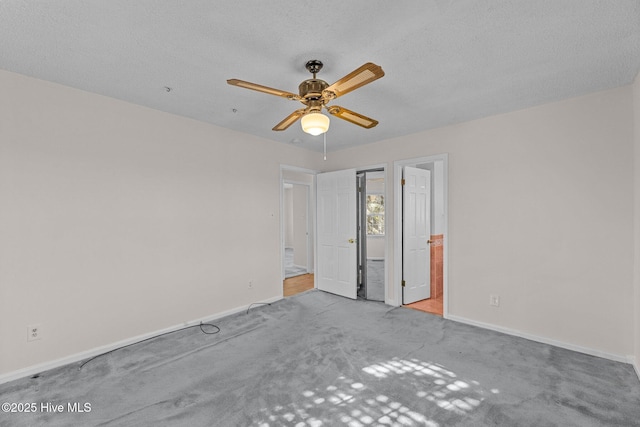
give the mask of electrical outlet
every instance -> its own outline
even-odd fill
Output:
[[[253,284],[252,280],[249,280],[248,285],[248,289],[252,289],[253,288]]]
[[[490,295],[490,305],[495,306],[497,306],[496,307],[500,305],[500,297],[497,295]]]
[[[39,340],[42,338],[42,328],[40,324],[34,324],[36,325],[31,325],[27,327],[28,331],[27,340],[28,342],[32,341]]]

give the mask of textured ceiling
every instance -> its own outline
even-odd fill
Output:
[[[318,77],[332,83],[369,60],[383,67],[385,77],[331,102],[379,120],[380,124],[369,131],[333,117],[327,137],[328,150],[335,150],[629,84],[640,70],[640,1],[634,0],[494,0],[320,1],[298,1],[124,0],[4,0],[0,2],[0,68],[286,143],[320,151],[322,138],[305,135],[297,122],[284,132],[271,132],[272,127],[301,105],[297,102],[227,85],[226,79],[236,78],[292,92],[310,75],[303,66],[308,59],[320,59],[325,65]]]

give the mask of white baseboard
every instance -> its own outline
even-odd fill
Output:
[[[137,336],[82,352],[51,361],[31,366],[0,375],[0,384],[5,383],[36,374],[55,368],[96,356],[116,349],[125,346],[166,333],[177,331],[186,327],[199,325],[199,324],[213,321],[220,318],[245,311],[251,306],[246,305],[240,307],[186,322],[163,329]],[[273,303],[283,298],[280,296],[261,301],[259,303]]]
[[[574,351],[623,363],[630,363],[628,356],[622,356],[609,353],[598,350],[580,346],[530,334],[516,330],[473,320],[453,315],[448,315],[447,319],[499,332],[554,346]],[[636,374],[638,370],[636,366]]]
[[[640,367],[635,357],[631,356],[630,358],[630,362],[634,368],[634,369],[639,380],[640,380]]]

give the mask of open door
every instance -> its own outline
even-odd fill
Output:
[[[406,166],[403,171],[403,283],[403,304],[409,304],[430,297],[430,253],[429,249],[430,237],[430,204],[431,176],[430,171]]]
[[[357,247],[356,242],[357,236],[356,213],[356,173],[355,169],[317,174],[317,257],[316,276],[318,289],[350,298],[356,299],[357,291]]]

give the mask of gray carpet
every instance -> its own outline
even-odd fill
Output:
[[[307,269],[305,268],[294,265],[294,248],[285,248],[285,259],[284,263],[285,271],[285,278],[288,278],[297,276],[302,275],[307,273]]]
[[[640,384],[631,366],[465,325],[409,309],[393,308],[377,302],[350,300],[314,290],[214,322],[223,330],[217,335],[204,335],[198,328],[182,331],[102,356],[78,370],[79,363],[42,373],[38,378],[28,378],[0,385],[0,402],[91,403],[90,413],[0,413],[1,426],[96,426],[458,426],[640,426]]]

